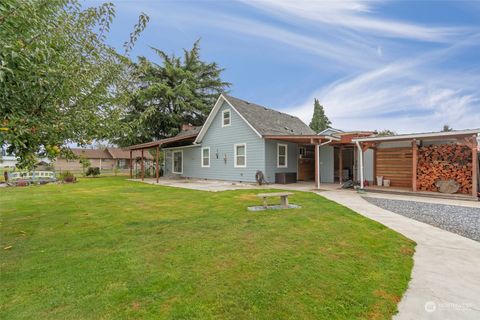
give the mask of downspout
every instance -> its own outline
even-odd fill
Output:
[[[364,189],[364,176],[363,159],[363,151],[362,149],[359,141],[356,141],[356,144],[360,154],[360,183],[361,189]]]
[[[316,155],[317,153],[317,158],[316,160],[318,164],[318,170],[319,172],[315,174],[318,174],[318,176],[316,188],[319,189],[320,189],[320,178],[321,180],[320,171],[320,147],[328,144],[332,142],[333,140],[334,139],[330,138],[326,142],[316,145],[317,150]]]
[[[321,146],[326,145],[332,142],[334,140],[331,138],[329,138],[329,140],[323,143],[319,144],[319,146]]]

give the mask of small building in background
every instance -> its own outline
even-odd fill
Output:
[[[91,149],[75,148],[71,148],[72,153],[76,156],[72,159],[68,159],[61,157],[57,158],[54,164],[55,171],[83,172],[83,167],[79,160],[83,158],[90,160],[90,167],[97,167],[104,172],[111,172],[117,169],[120,170],[128,170],[130,165],[130,151],[119,148]],[[141,151],[134,151],[132,154],[132,161],[141,158]],[[153,156],[149,153],[145,151],[144,155],[145,161],[153,161]]]

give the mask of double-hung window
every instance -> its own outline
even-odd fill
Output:
[[[222,112],[222,127],[230,126],[231,124],[231,113],[230,109],[227,109]]]
[[[239,168],[243,168],[247,166],[246,144],[244,143],[240,144],[235,144],[234,147],[234,167]]]
[[[210,167],[210,147],[205,147],[201,149],[201,166],[204,167]]]
[[[287,155],[288,150],[288,146],[285,144],[277,144],[277,167],[280,168],[286,168],[288,165],[288,153]]]

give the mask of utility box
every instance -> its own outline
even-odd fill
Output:
[[[283,173],[276,173],[275,176],[275,183],[278,184],[285,184],[296,183],[297,179],[297,174],[294,172],[287,172]]]

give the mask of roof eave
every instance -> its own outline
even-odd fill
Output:
[[[173,137],[159,140],[140,144],[129,146],[125,148],[125,149],[133,151],[136,150],[146,149],[155,147],[159,147],[165,144],[170,143],[182,141],[195,138],[198,136],[198,132],[194,134],[181,136],[182,137]]]
[[[321,141],[340,141],[341,139],[337,137],[333,136],[325,135],[319,135],[315,134],[313,135],[266,135],[262,136],[264,139],[269,140],[281,140],[300,143],[306,143],[308,144],[313,143],[316,141],[320,142]]]
[[[416,139],[446,138],[451,138],[463,136],[473,135],[477,135],[480,133],[480,129],[472,129],[470,130],[463,130],[443,132],[424,133],[412,134],[399,135],[389,136],[373,137],[357,138],[351,140],[354,142],[377,142],[398,141]]]

